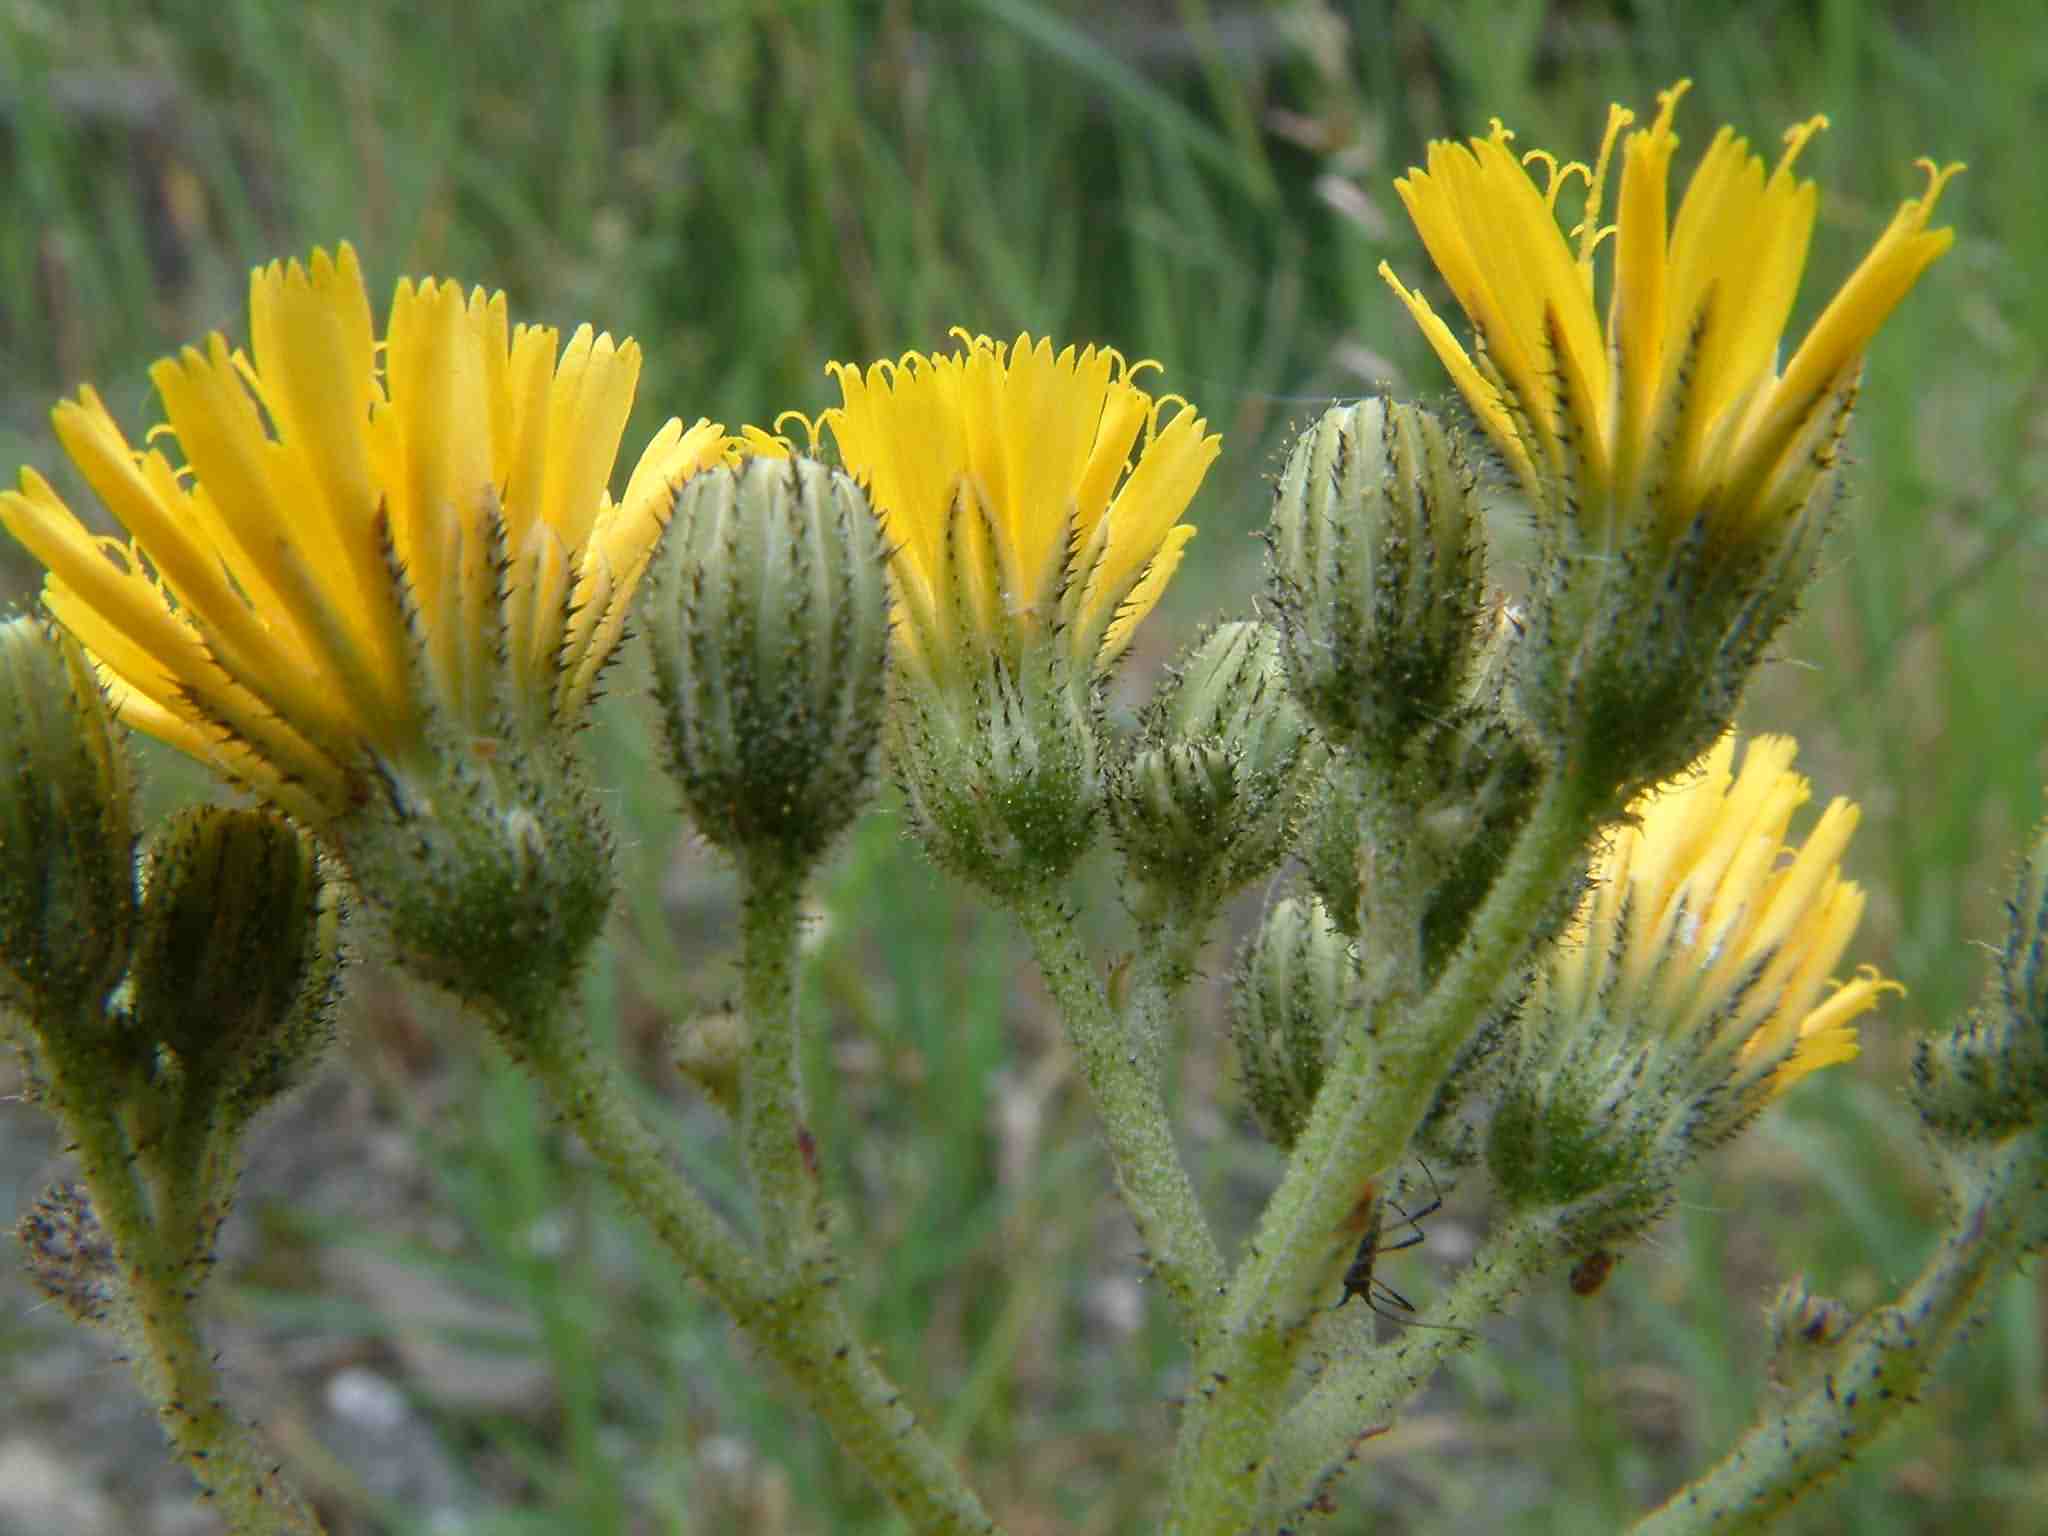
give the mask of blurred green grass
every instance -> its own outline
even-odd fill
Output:
[[[1642,108],[1681,74],[1698,82],[1679,124],[1692,151],[1729,120],[1762,145],[1816,109],[1835,123],[1801,162],[1825,190],[1797,331],[1918,181],[1915,155],[1971,162],[1942,204],[1960,239],[1876,344],[1854,433],[1854,486],[1825,579],[1752,696],[1747,724],[1798,732],[1817,788],[1866,807],[1852,870],[1874,893],[1858,953],[1909,984],[1853,1070],[1826,1074],[1695,1179],[1680,1213],[1591,1306],[1548,1287],[1381,1441],[1334,1529],[1606,1529],[1724,1445],[1762,1397],[1760,1303],[1793,1272],[1862,1305],[1912,1273],[1939,1212],[1901,1085],[1911,1034],[1968,1004],[2001,921],[2012,844],[2041,814],[2048,722],[2037,600],[2048,574],[2048,190],[2035,153],[2048,113],[2048,33],[2024,6],[1834,0],[1266,5],[1177,0],[1101,8],[1039,0],[415,5],[247,0],[12,0],[0,10],[0,459],[58,469],[46,407],[90,379],[131,429],[150,421],[145,363],[217,326],[239,337],[248,267],[349,237],[381,289],[400,273],[441,272],[509,289],[517,314],[638,335],[648,359],[628,450],[669,413],[744,422],[827,403],[822,364],[942,345],[948,326],[1101,341],[1148,358],[1227,435],[1186,569],[1127,669],[1135,691],[1203,617],[1253,602],[1267,481],[1289,428],[1379,380],[1436,400],[1447,386],[1373,271],[1384,256],[1412,281],[1427,268],[1389,186],[1433,135],[1478,132],[1498,113],[1531,145],[1588,153],[1610,98]],[[1017,1530],[1141,1530],[1181,1359],[1161,1319],[1132,1306],[1129,1242],[1042,1002],[1005,928],[929,874],[882,814],[856,835],[823,884],[811,966],[812,1082],[849,1251],[885,1260],[856,1293],[880,1349]],[[543,1428],[445,1416],[436,1426],[504,1514],[479,1530],[888,1531],[891,1522],[694,1294],[671,1277],[498,1066],[457,1049],[443,1065],[480,1113],[414,1126],[471,1263],[532,1316],[560,1406]],[[2040,1283],[2016,1276],[1923,1412],[1791,1529],[2048,1531]],[[677,861],[680,832],[641,735],[630,659],[597,730],[622,829],[625,895],[610,958],[591,981],[591,1012],[658,1070],[664,1024],[722,999],[710,860]],[[1181,1083],[1191,1148],[1219,1210],[1241,1228],[1273,1166],[1237,1126],[1212,997],[1191,1017]],[[580,1212],[577,1262],[538,1262],[518,1237],[560,1210]],[[408,1512],[338,1495],[347,1530],[413,1529]],[[748,1447],[747,1478],[707,1471],[714,1439]],[[685,1154],[706,1180],[728,1179],[715,1138]],[[0,551],[0,586],[27,591],[27,562]],[[1447,1219],[1483,1220],[1483,1191],[1468,1188]],[[1113,895],[1098,889],[1106,954],[1117,941]],[[1428,1259],[1404,1261],[1409,1295],[1430,1287]],[[374,1023],[351,1054],[379,1061]]]

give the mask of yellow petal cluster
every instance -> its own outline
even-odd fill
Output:
[[[157,445],[137,452],[91,388],[53,412],[60,443],[129,539],[94,539],[40,474],[24,469],[18,491],[0,493],[0,521],[50,569],[44,597],[52,612],[98,657],[122,717],[315,823],[342,815],[362,793],[365,773],[426,750],[427,732],[471,737],[481,752],[500,734],[574,721],[612,650],[680,479],[731,452],[722,427],[671,420],[649,444],[618,503],[607,487],[640,372],[639,347],[581,327],[563,349],[554,328],[509,324],[506,297],[431,279],[398,283],[381,342],[353,249],[252,273],[248,353],[216,334],[150,370],[167,419],[146,441],[175,438],[182,468]]]
[[[1571,509],[1587,541],[1611,548],[1625,524],[1647,517],[1674,540],[1703,515],[1715,537],[1741,539],[1795,515],[1815,464],[1829,458],[1869,342],[1924,270],[1952,244],[1953,230],[1926,227],[1946,182],[1962,168],[1923,161],[1929,188],[1904,204],[1781,371],[1778,356],[1809,248],[1817,205],[1816,185],[1793,174],[1798,154],[1826,122],[1818,116],[1788,130],[1784,152],[1772,169],[1726,126],[1705,152],[1672,219],[1667,205],[1675,111],[1688,82],[1661,93],[1652,125],[1620,137],[1633,115],[1614,106],[1595,165],[1563,164],[1541,151],[1517,157],[1505,126],[1467,144],[1439,141],[1396,187],[1433,261],[1476,333],[1469,353],[1430,305],[1382,264],[1380,271],[1407,306],[1526,491],[1540,505]],[[1587,184],[1581,221],[1569,232],[1560,225],[1559,192],[1576,176]],[[1603,244],[1613,253],[1604,326],[1596,289],[1595,256]],[[1613,225],[1599,223],[1619,139],[1619,196]],[[1532,161],[1548,171],[1543,187],[1528,172]]]
[[[831,364],[844,403],[822,413],[845,463],[867,491],[896,550],[892,561],[906,661],[929,671],[971,639],[1058,636],[1085,672],[1109,666],[1161,594],[1195,529],[1180,520],[1221,446],[1194,409],[1172,397],[1156,400],[1132,381],[1149,363],[1129,365],[1113,350],[1064,348],[1022,334],[1010,345],[956,331],[962,350],[943,354],[910,353],[866,368]],[[1180,406],[1164,424],[1159,417],[1169,401]]]
[[[1866,900],[1859,886],[1841,878],[1839,863],[1861,814],[1846,799],[1833,800],[1801,845],[1786,845],[1792,814],[1812,796],[1809,781],[1791,769],[1797,744],[1788,737],[1764,735],[1751,740],[1735,773],[1733,734],[1724,737],[1690,773],[1646,794],[1634,808],[1635,823],[1618,833],[1593,866],[1592,890],[1545,977],[1546,1004],[1564,1018],[1602,1012],[1675,1051],[1722,1063],[1740,1102],[1745,1088],[1769,1098],[1811,1071],[1857,1055],[1855,1020],[1895,985],[1867,969],[1840,986],[1829,981],[1858,924]]]

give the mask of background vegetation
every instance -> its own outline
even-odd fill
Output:
[[[752,422],[830,399],[820,365],[943,345],[948,326],[1099,341],[1154,359],[1227,436],[1186,571],[1123,673],[1128,703],[1202,619],[1255,601],[1268,480],[1287,434],[1329,401],[1382,383],[1433,400],[1448,387],[1373,269],[1427,270],[1389,183],[1435,136],[1481,132],[1497,113],[1530,145],[1589,153],[1610,98],[1649,108],[1659,87],[1690,74],[1681,165],[1727,120],[1765,145],[1816,109],[1835,122],[1802,163],[1825,190],[1800,327],[1919,181],[1916,154],[1972,163],[1942,206],[1961,238],[1876,345],[1855,434],[1855,483],[1827,577],[1752,697],[1747,724],[1798,732],[1818,789],[1865,805],[1852,866],[1874,895],[1857,956],[1908,982],[1854,1068],[1825,1074],[1699,1175],[1676,1217],[1589,1303],[1549,1283],[1378,1440],[1334,1530],[1609,1529],[1718,1451],[1764,1396],[1761,1304],[1792,1273],[1861,1306],[1917,1267],[1939,1207],[1900,1084],[1912,1034],[1969,1003],[2002,920],[2010,848],[2040,815],[2048,716],[2038,598],[2048,580],[2048,177],[2048,32],[2025,6],[1848,0],[1259,3],[534,0],[456,8],[367,0],[5,0],[0,29],[0,461],[58,469],[47,406],[90,379],[133,430],[154,420],[145,363],[217,326],[242,340],[249,266],[352,238],[375,279],[440,272],[510,289],[515,315],[636,334],[649,359],[627,453],[668,413]],[[344,1531],[879,1532],[892,1523],[693,1290],[666,1271],[561,1135],[467,1030],[365,970],[333,1072],[270,1123],[218,1285],[228,1366]],[[810,978],[818,1114],[872,1337],[1017,1532],[1141,1530],[1184,1361],[1150,1298],[1048,1011],[1006,927],[924,867],[885,806],[850,841],[821,891]],[[729,893],[648,765],[636,655],[620,671],[592,746],[616,797],[626,898],[589,998],[713,1188],[731,1186],[718,1122],[665,1067],[673,1026],[728,996]],[[1798,1530],[2048,1530],[2042,1286],[2017,1275],[1909,1430],[1884,1443]],[[0,1452],[40,1454],[123,1529],[187,1529],[120,1368],[16,1289],[0,1293],[0,1381],[15,1404]],[[1181,1087],[1188,1146],[1215,1207],[1240,1231],[1275,1167],[1238,1113],[1214,995],[1188,1021]],[[1488,1196],[1474,1176],[1386,1275],[1420,1303],[1483,1227]],[[0,1193],[25,1201],[61,1167],[33,1110],[0,1109]],[[201,778],[151,753],[160,801],[208,792]],[[1103,954],[1120,941],[1116,895],[1097,877]],[[26,593],[31,572],[10,547],[0,585]]]

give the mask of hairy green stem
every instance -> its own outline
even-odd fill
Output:
[[[1144,1072],[1156,1083],[1163,1083],[1174,1011],[1193,978],[1195,961],[1215,913],[1212,905],[1189,906],[1175,902],[1159,914],[1139,921],[1132,988],[1125,1012],[1129,1037]]]
[[[1170,1528],[1181,1536],[1239,1536],[1255,1518],[1284,1393],[1303,1344],[1315,1296],[1330,1280],[1332,1260],[1358,1239],[1356,1215],[1375,1183],[1404,1152],[1457,1053],[1491,1009],[1553,909],[1567,896],[1598,814],[1578,781],[1565,774],[1553,780],[1529,818],[1451,962],[1419,1005],[1404,988],[1405,963],[1368,964],[1363,1014],[1346,1032],[1280,1186],[1264,1211],[1248,1257],[1231,1283],[1215,1332],[1201,1355],[1176,1450]]]
[[[803,1112],[794,985],[802,884],[800,876],[771,860],[744,863],[741,923],[741,967],[746,1036],[740,1107],[740,1141],[755,1193],[769,1263],[779,1269],[797,1260],[819,1237],[818,1179]]]
[[[107,1104],[79,1085],[92,1066],[64,1064],[52,1050],[46,1058],[51,1100],[70,1136],[98,1220],[118,1259],[125,1296],[116,1311],[123,1333],[140,1336],[130,1358],[132,1368],[175,1451],[237,1536],[317,1536],[325,1527],[257,1447],[254,1432],[230,1411],[195,1315],[199,1256],[185,1251],[185,1242],[167,1243],[141,1181],[129,1139]]]
[[[1153,1264],[1175,1306],[1183,1332],[1197,1344],[1205,1336],[1224,1283],[1222,1256],[1176,1146],[1158,1072],[1171,979],[1161,971],[1146,985],[1152,996],[1131,1028],[1110,1007],[1075,934],[1069,914],[1054,895],[1042,892],[1019,900],[1014,907],[1078,1056],[1102,1125],[1121,1194]]]
[[[1273,1497],[1268,1512],[1286,1517],[1304,1510],[1342,1478],[1362,1440],[1387,1428],[1403,1403],[1428,1382],[1442,1363],[1477,1342],[1479,1327],[1525,1287],[1533,1276],[1565,1256],[1555,1221],[1541,1213],[1504,1216],[1439,1302],[1384,1349],[1373,1345],[1371,1312],[1364,1305],[1339,1307],[1318,1332],[1313,1346],[1332,1355],[1303,1396],[1287,1412],[1278,1432],[1269,1479]]]
[[[713,1293],[831,1429],[846,1454],[860,1466],[915,1531],[933,1536],[994,1532],[996,1528],[944,1449],[921,1427],[898,1390],[872,1361],[839,1300],[830,1266],[805,1264],[774,1273],[741,1243],[724,1220],[670,1167],[664,1149],[640,1119],[615,1068],[592,1051],[580,1033],[546,1017],[490,1020],[503,1044],[541,1082],[621,1191],[672,1254]]]
[[[238,1180],[242,1124],[222,1125],[223,1111],[218,1103],[185,1104],[155,1146],[138,1146],[138,1159],[150,1176],[157,1234],[168,1255],[210,1268],[214,1240]]]
[[[1758,1420],[1718,1463],[1632,1527],[1637,1536],[1684,1536],[1697,1531],[1738,1532],[1758,1529],[1841,1471],[1906,1409],[1918,1402],[1921,1388],[1976,1315],[1984,1287],[2048,1234],[2040,1211],[2048,1185],[2048,1134],[2036,1129],[2002,1141],[1948,1149],[1955,1187],[1951,1228],[1916,1280],[1897,1300],[1868,1314],[1834,1349],[1832,1363],[1795,1399]]]

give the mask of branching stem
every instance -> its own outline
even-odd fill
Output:
[[[913,1530],[931,1536],[961,1536],[998,1530],[943,1448],[917,1421],[899,1389],[876,1367],[839,1300],[829,1263],[802,1263],[771,1269],[744,1246],[727,1224],[671,1167],[664,1149],[641,1120],[613,1064],[596,1055],[579,1032],[550,1017],[490,1020],[502,1043],[539,1080],[630,1203],[687,1271],[704,1283],[831,1429],[843,1449],[891,1501]]]
[[[142,1181],[129,1139],[105,1103],[78,1085],[91,1066],[62,1062],[54,1049],[46,1060],[51,1100],[69,1134],[100,1225],[113,1247],[125,1292],[112,1317],[131,1338],[133,1371],[173,1447],[236,1536],[318,1536],[325,1527],[258,1448],[257,1436],[226,1404],[211,1354],[205,1346],[195,1313],[199,1256],[183,1242],[167,1242]]]
[[[1759,1419],[1718,1463],[1632,1527],[1637,1536],[1686,1536],[1697,1531],[1738,1532],[1759,1529],[1791,1504],[1841,1472],[1860,1451],[1919,1399],[1920,1389],[1978,1311],[1984,1288],[2042,1238],[2041,1202],[2048,1184],[2048,1145],[2038,1128],[2000,1141],[1949,1149],[1953,1214],[1948,1233],[1917,1279],[1896,1301],[1868,1313],[1836,1348],[1836,1362],[1794,1400]]]
[[[1540,1215],[1506,1215],[1438,1303],[1386,1349],[1371,1346],[1371,1313],[1362,1305],[1341,1307],[1315,1341],[1320,1349],[1335,1343],[1328,1333],[1351,1332],[1350,1346],[1336,1351],[1308,1391],[1286,1414],[1277,1439],[1271,1475],[1272,1510],[1283,1514],[1301,1511],[1344,1472],[1361,1440],[1387,1427],[1402,1405],[1431,1378],[1442,1363],[1479,1341],[1479,1329],[1537,1274],[1563,1256],[1555,1223]]]
[[[1285,1390],[1307,1334],[1316,1294],[1331,1271],[1331,1258],[1357,1239],[1350,1221],[1363,1193],[1402,1155],[1456,1054],[1494,1005],[1550,910],[1567,892],[1599,814],[1573,776],[1559,775],[1538,803],[1451,962],[1425,998],[1415,999],[1400,982],[1406,965],[1367,966],[1362,1016],[1346,1029],[1310,1118],[1199,1359],[1174,1463],[1170,1529],[1182,1536],[1240,1536],[1257,1516]]]
[[[1206,1335],[1225,1281],[1222,1256],[1176,1145],[1161,1083],[1166,1012],[1185,977],[1185,964],[1178,985],[1171,974],[1172,953],[1148,955],[1129,1024],[1112,1009],[1075,934],[1070,916],[1054,894],[1038,893],[1020,900],[1015,907],[1045,981],[1059,1008],[1097,1108],[1124,1203],[1173,1302],[1184,1333],[1198,1345]],[[1163,946],[1164,952],[1183,952],[1183,941]]]

